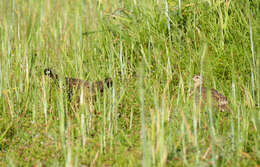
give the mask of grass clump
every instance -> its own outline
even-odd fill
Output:
[[[259,1],[225,1],[203,0],[180,1],[175,0],[161,1],[138,1],[132,0],[120,1],[116,0],[108,1],[40,1],[2,0],[0,4],[0,111],[0,166],[9,166],[137,166],[257,166],[260,162],[259,141],[260,119],[259,113],[260,97],[260,79],[259,38]],[[104,96],[98,96],[95,103],[81,106],[75,110],[72,103],[68,101],[66,93],[42,73],[47,66],[53,69],[62,77],[68,76],[93,81],[113,77],[113,88],[105,91]],[[205,86],[215,88],[227,96],[232,112],[219,112],[213,107],[209,105],[202,109],[198,108],[188,96],[188,91],[192,89],[192,77],[196,74],[203,75]],[[62,80],[58,85],[63,86]]]

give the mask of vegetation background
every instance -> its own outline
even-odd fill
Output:
[[[157,166],[259,166],[260,162],[260,108],[260,69],[259,46],[260,1],[254,0],[136,0],[57,0],[0,0],[0,139],[0,166]],[[87,103],[75,110],[67,100],[65,93],[47,77],[42,74],[45,67],[50,67],[62,77],[68,76],[92,81],[112,77],[114,81],[113,89],[107,89],[103,97],[99,97],[93,107]],[[233,112],[219,112],[209,105],[202,109],[197,108],[192,99],[187,98],[187,92],[193,87],[192,77],[196,74],[202,74],[206,87],[214,87],[227,96]]]

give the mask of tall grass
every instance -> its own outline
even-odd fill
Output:
[[[138,1],[132,0],[120,1],[116,0],[106,1],[79,0],[69,1],[42,1],[2,0],[0,4],[0,116],[0,166],[96,166],[256,166],[260,164],[259,140],[260,118],[260,104],[259,13],[259,1],[192,0],[188,1],[174,0],[146,0]],[[95,103],[81,103],[77,109],[74,103],[69,101],[63,87],[64,83],[62,79],[56,84],[42,73],[49,66],[63,78],[67,76],[93,81],[102,80],[108,76],[113,78],[113,88],[105,90],[104,96],[98,96]],[[192,88],[192,78],[197,73],[203,77],[205,86],[215,88],[227,96],[232,112],[220,112],[209,103],[203,109],[197,106],[193,98],[188,98],[188,93]]]

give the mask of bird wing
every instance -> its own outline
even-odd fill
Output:
[[[220,93],[215,89],[211,89],[211,92],[212,98],[216,99],[216,100],[219,104],[220,105],[224,105],[228,104],[227,98],[222,94]]]

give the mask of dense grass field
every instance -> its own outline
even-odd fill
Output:
[[[260,2],[256,0],[120,0],[58,0],[0,0],[0,166],[121,166],[152,166],[156,167],[171,166],[235,166],[260,166],[260,48]],[[105,89],[104,96],[98,95],[95,102],[78,104],[74,101],[69,101],[63,88],[64,80],[59,80],[59,86],[42,72],[46,68],[51,68],[62,78],[71,77],[94,81],[109,77],[113,78],[113,88]],[[205,87],[217,89],[228,98],[230,110],[222,113],[209,103],[203,108],[198,107],[188,93],[193,87],[193,75],[202,75]]]

